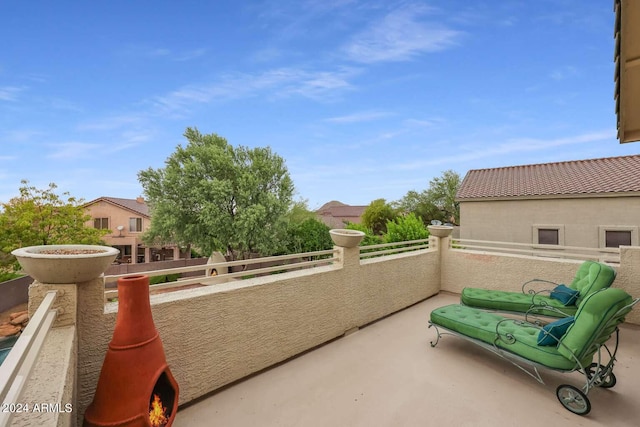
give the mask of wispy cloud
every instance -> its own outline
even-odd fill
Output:
[[[116,116],[112,116],[93,120],[81,123],[77,127],[77,129],[83,131],[89,130],[90,131],[102,131],[113,130],[129,126],[134,125],[140,122],[140,118],[134,115],[120,115]]]
[[[353,68],[344,68],[333,71],[311,71],[295,68],[281,68],[254,74],[237,74],[225,76],[215,83],[186,86],[162,96],[156,97],[150,101],[160,114],[180,114],[186,111],[195,104],[203,104],[245,98],[260,95],[274,99],[295,96],[300,96],[319,101],[330,101],[344,91],[353,88],[350,79],[360,71]]]
[[[373,121],[382,118],[388,117],[394,114],[393,113],[381,111],[369,111],[367,112],[362,112],[341,116],[333,117],[325,119],[326,122],[341,124],[345,124],[362,122]]]
[[[192,60],[204,56],[207,52],[207,48],[198,48],[183,50],[176,50],[163,47],[153,47],[141,45],[129,45],[124,51],[124,55],[146,58],[162,58],[167,60],[180,62]]]
[[[52,151],[47,157],[52,159],[63,160],[70,160],[88,157],[92,154],[95,158],[95,151],[101,149],[101,145],[93,143],[71,142],[64,142],[66,143],[50,144]]]
[[[24,87],[10,86],[0,87],[0,101],[16,101],[19,93],[26,89]]]
[[[32,140],[37,137],[43,136],[45,132],[27,129],[15,129],[13,130],[9,130],[1,134],[0,138],[3,142],[8,143],[23,143]]]
[[[578,69],[573,66],[563,66],[563,67],[556,69],[551,72],[550,77],[555,80],[564,80],[572,77],[578,75]]]
[[[365,30],[354,37],[343,49],[349,60],[364,63],[371,63],[409,60],[423,53],[440,51],[455,46],[462,33],[433,21],[421,21],[420,19],[433,9],[422,6],[411,6],[395,10],[386,15],[382,20],[373,23]]]
[[[490,157],[497,158],[495,157],[505,156],[516,153],[531,152],[547,152],[550,150],[572,145],[585,144],[598,141],[612,141],[615,137],[615,132],[611,130],[607,130],[570,136],[562,138],[545,139],[527,138],[511,138],[501,143],[494,146],[480,144],[484,148],[480,149],[475,148],[477,144],[474,144],[474,148],[467,149],[461,149],[455,150],[455,154],[446,156],[434,157],[429,159],[412,161],[393,165],[391,169],[414,170],[432,166],[443,165],[447,165],[472,161]]]

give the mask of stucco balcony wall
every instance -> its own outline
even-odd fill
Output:
[[[533,278],[548,280],[557,283],[570,283],[583,260],[565,259],[509,254],[484,253],[470,250],[451,248],[449,237],[442,241],[441,262],[441,290],[458,294],[466,287],[471,287],[520,292],[523,284]],[[620,264],[613,266],[617,273],[615,281],[612,286],[622,289],[634,297],[640,296],[640,247],[624,247],[620,247]],[[627,323],[640,324],[640,310],[635,309],[626,318]],[[553,285],[543,285],[539,289],[550,289]]]
[[[429,248],[405,253],[361,259],[359,248],[335,248],[338,259],[329,265],[150,296],[154,320],[164,345],[167,360],[180,387],[180,404],[184,404],[351,332],[356,329],[444,291],[457,294],[466,286],[519,291],[525,281],[537,278],[567,283],[582,261],[501,253],[488,253],[451,247],[450,237],[430,238]],[[37,373],[29,380],[26,392],[36,396],[59,383],[63,387],[54,400],[63,404],[72,398],[74,419],[80,425],[85,411],[92,399],[107,348],[112,336],[118,307],[117,303],[105,303],[104,276],[71,287],[60,294],[60,302],[64,307],[55,326],[61,329],[48,337],[42,352],[44,361],[47,354],[60,354],[51,339],[59,335],[64,345],[62,351],[70,354],[54,382]],[[640,295],[640,247],[622,247],[615,285],[636,297]],[[30,297],[35,308],[47,290],[62,289],[65,285],[43,285],[36,282],[31,286]],[[627,318],[627,323],[640,324],[640,313],[635,309]],[[58,419],[58,425],[66,425],[66,417]]]
[[[339,253],[339,262],[331,266],[310,269],[151,296],[153,316],[163,342],[168,363],[180,387],[180,404],[188,402],[235,381],[304,352],[357,328],[437,294],[440,288],[439,254],[435,248],[360,261],[359,248],[336,248]],[[99,373],[115,322],[117,303],[103,304],[103,287],[85,287],[79,317],[81,335],[78,363],[79,386],[77,406],[79,418],[93,398]]]

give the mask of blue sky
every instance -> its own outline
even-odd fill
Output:
[[[333,199],[358,206],[379,198],[398,200],[409,191],[426,189],[430,180],[449,168],[463,175],[470,169],[636,154],[639,144],[619,144],[616,138],[613,92],[613,2],[598,0],[449,0],[415,1],[368,0],[166,1],[57,2],[4,0],[0,2],[0,202],[5,202],[17,194],[21,178],[42,189],[54,181],[60,190],[88,201],[101,196],[133,198],[143,193],[136,174],[147,167],[159,168],[180,143],[185,127],[197,127],[202,133],[218,133],[234,145],[269,146],[285,159],[296,188],[296,199],[307,199],[311,209]]]

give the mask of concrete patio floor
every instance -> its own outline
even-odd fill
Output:
[[[432,348],[428,343],[435,338],[435,330],[426,328],[429,314],[433,308],[459,301],[459,295],[440,294],[291,360],[227,387],[179,410],[173,425],[177,427],[222,426],[302,426],[306,427],[325,426],[487,426],[640,426],[640,327],[622,325],[621,342],[615,370],[617,385],[610,389],[594,389],[588,394],[593,409],[586,417],[577,416],[564,409],[556,398],[555,391],[558,385],[565,383],[580,387],[584,384],[583,376],[576,373],[566,374],[540,369],[546,385],[540,384],[508,362],[473,344],[452,336],[444,336],[436,348]]]

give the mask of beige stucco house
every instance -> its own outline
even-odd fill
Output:
[[[149,228],[151,220],[148,206],[143,198],[130,199],[107,197],[101,197],[86,203],[83,207],[92,219],[85,224],[86,226],[110,230],[110,233],[102,237],[106,244],[119,249],[121,254],[116,261],[124,263],[138,263],[177,259],[186,257],[177,246],[171,245],[164,247],[148,247],[142,241],[142,234]]]
[[[332,228],[344,228],[346,224],[350,223],[359,224],[362,220],[362,215],[368,206],[361,206],[347,205],[338,201],[331,201],[326,203],[317,210],[316,211],[317,218],[326,225]]]
[[[462,182],[456,197],[460,203],[461,225],[460,238],[465,239],[601,248],[628,245],[638,246],[640,221],[640,155],[473,170],[469,171]]]

